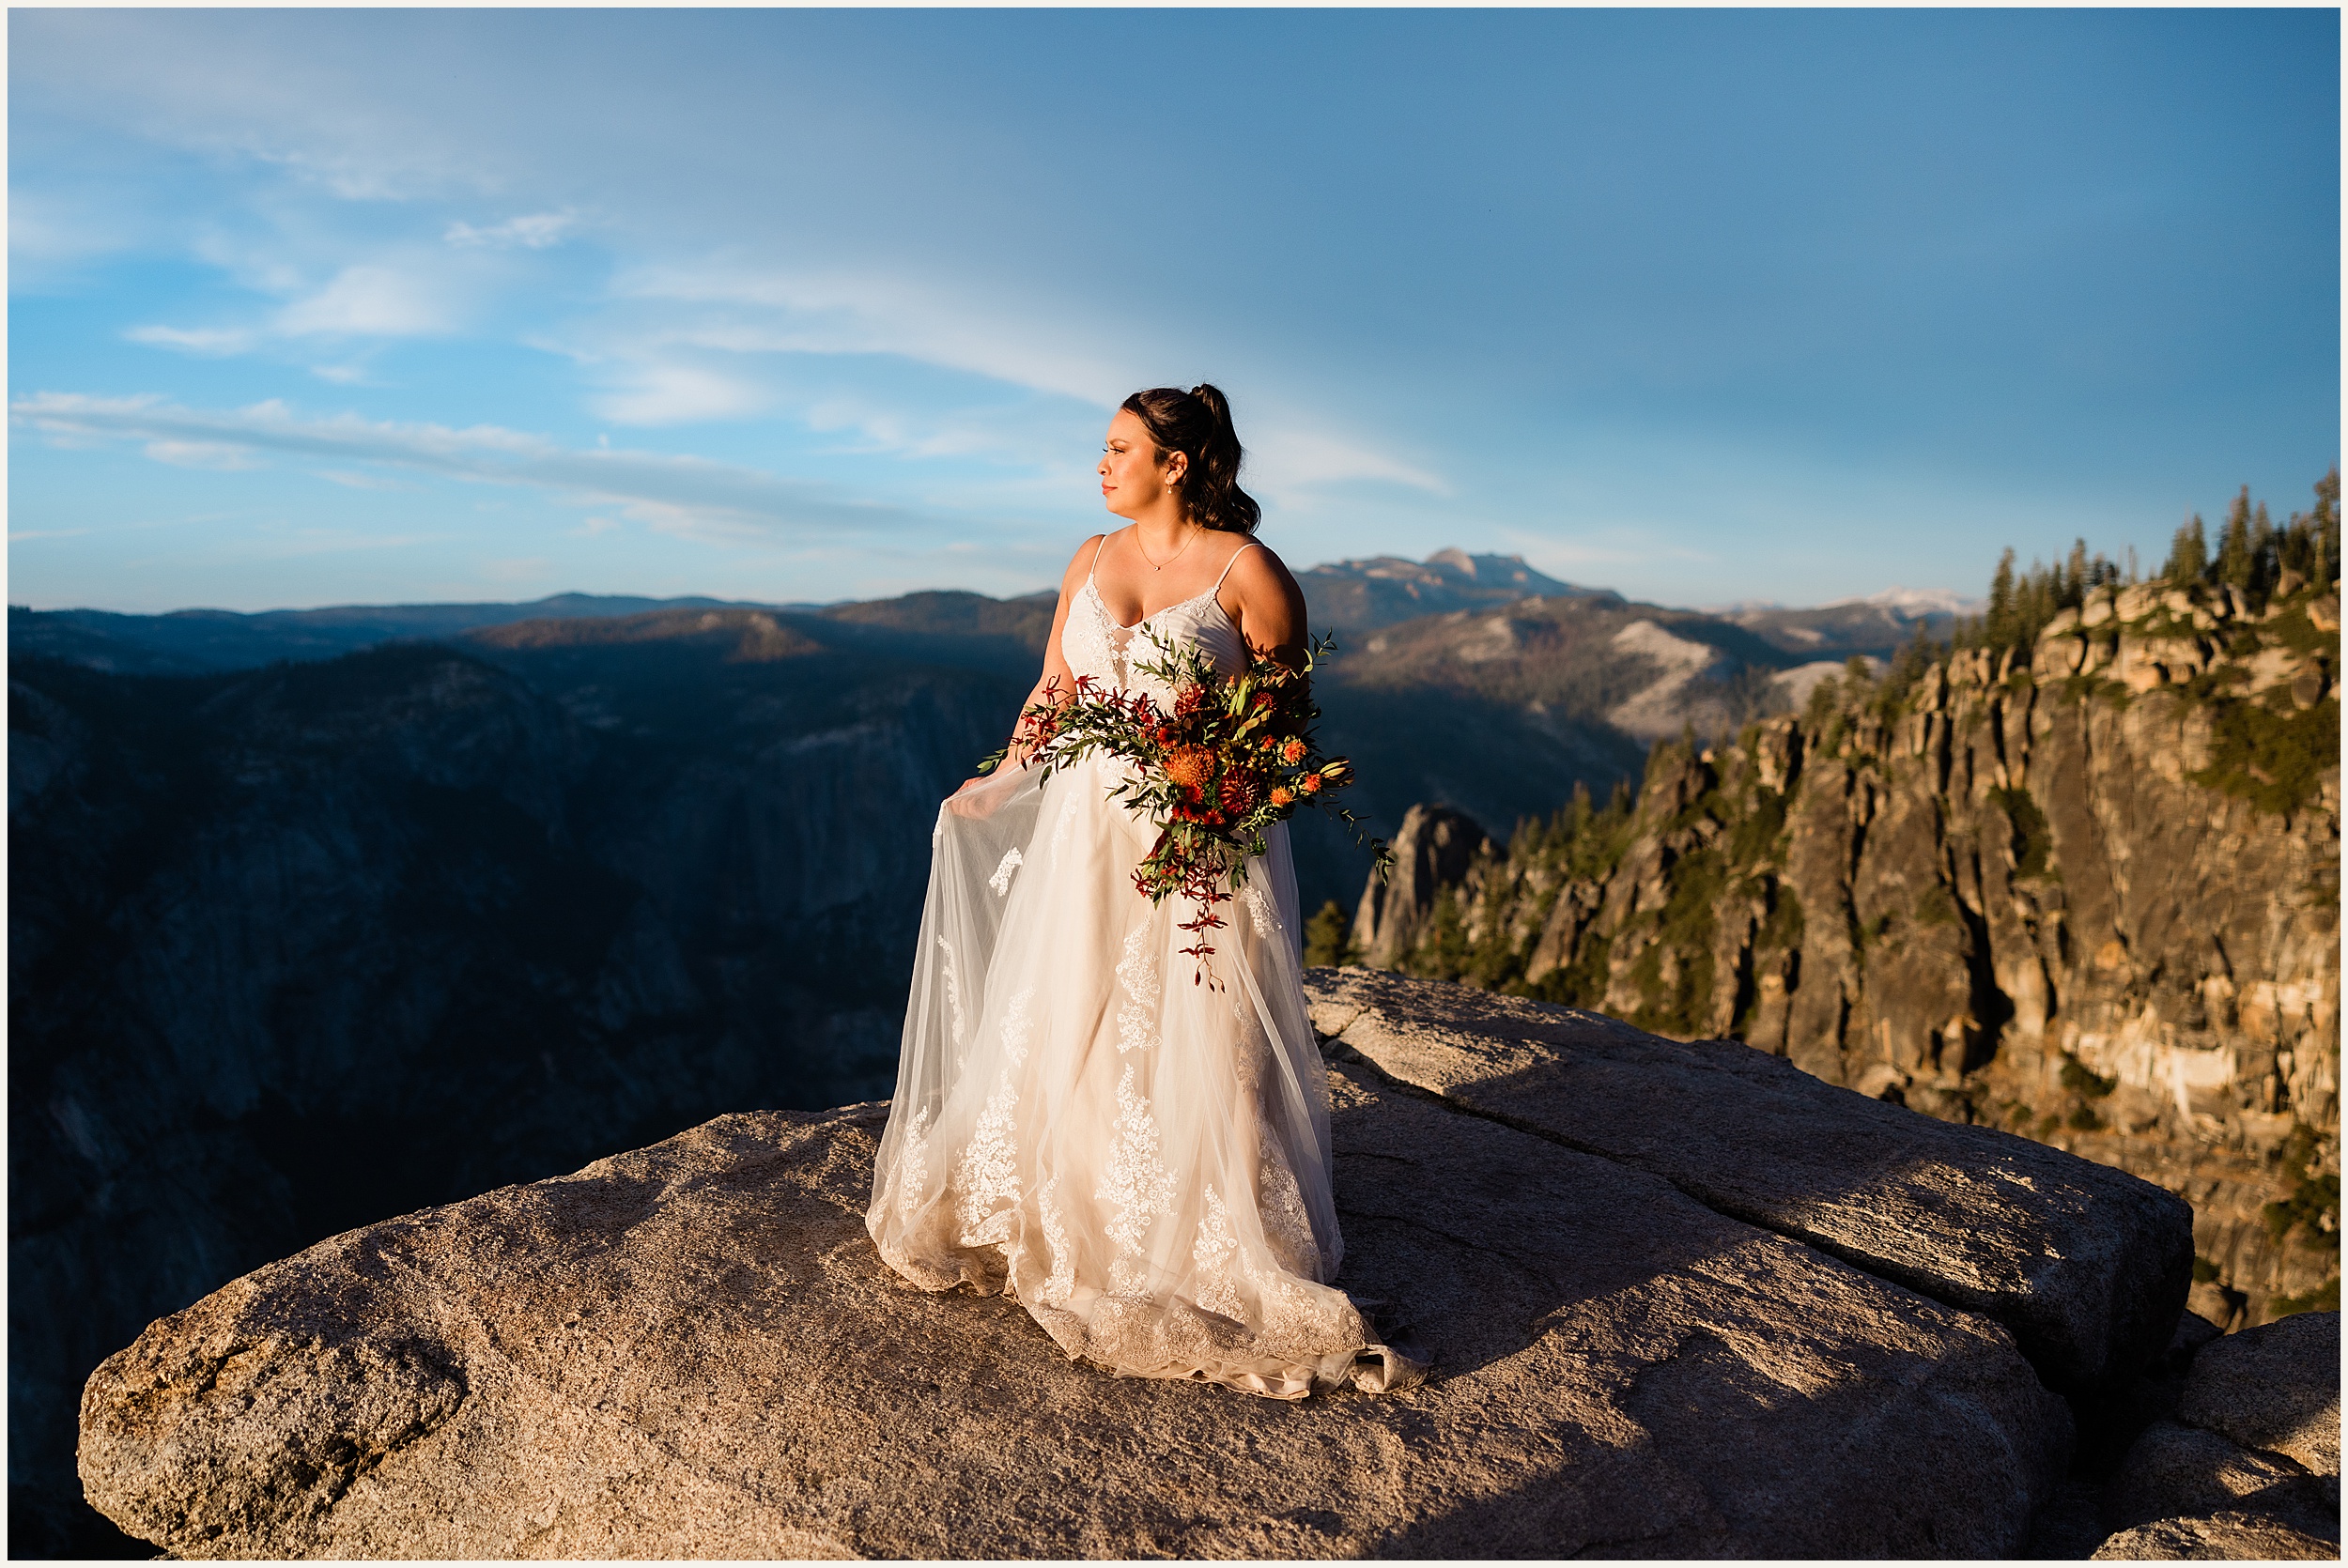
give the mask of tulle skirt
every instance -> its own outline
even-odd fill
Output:
[[[1371,1338],[1356,1304],[1332,1284],[1343,1253],[1331,1190],[1327,1084],[1302,994],[1296,888],[1284,826],[1274,828],[1203,961],[1185,954],[1195,904],[1176,897],[1153,906],[1131,879],[1156,829],[1108,797],[1117,764],[1088,761],[1053,776],[1009,767],[940,808],[893,1105],[880,1152],[867,1225],[885,1261],[924,1289],[1010,1290],[1067,1355],[1127,1376],[1203,1379],[1282,1399],[1345,1383],[1374,1391],[1406,1385],[1422,1369]]]

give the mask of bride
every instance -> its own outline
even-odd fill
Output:
[[[1273,826],[1197,984],[1180,896],[1153,907],[1131,880],[1157,827],[1107,797],[1122,763],[1089,760],[1041,779],[1018,745],[992,778],[968,780],[940,809],[891,1115],[881,1145],[867,1224],[884,1260],[923,1289],[1010,1290],[1067,1355],[1126,1376],[1207,1380],[1285,1400],[1340,1384],[1381,1392],[1416,1381],[1424,1366],[1370,1338],[1360,1311],[1333,1284],[1343,1253],[1332,1195],[1327,1084],[1301,989],[1297,894],[1285,825]],[[1156,662],[1151,640],[1194,639],[1227,673],[1244,668],[1249,646],[1294,664],[1305,638],[1305,603],[1286,567],[1252,536],[1260,509],[1236,484],[1242,453],[1222,392],[1205,386],[1137,392],[1112,419],[1098,469],[1105,507],[1129,524],[1084,542],[1068,563],[1034,703],[1070,689],[1074,678],[1172,699],[1134,663]]]

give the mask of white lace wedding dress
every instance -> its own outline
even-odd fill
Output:
[[[1086,762],[1053,775],[1009,765],[940,809],[893,1106],[879,1154],[868,1227],[885,1261],[924,1289],[1010,1290],[1068,1355],[1128,1376],[1202,1379],[1287,1400],[1344,1382],[1374,1392],[1415,1382],[1422,1366],[1369,1338],[1361,1312],[1331,1282],[1343,1253],[1331,1190],[1327,1087],[1301,987],[1297,896],[1285,827],[1274,827],[1205,962],[1215,984],[1195,983],[1191,936],[1178,928],[1196,907],[1178,897],[1153,907],[1131,879],[1156,829],[1107,797],[1118,763]],[[1214,589],[1128,627],[1116,625],[1089,576],[1066,616],[1062,651],[1073,671],[1106,685],[1163,691],[1126,662],[1151,657],[1141,633],[1195,640],[1227,671],[1244,668],[1246,651]]]

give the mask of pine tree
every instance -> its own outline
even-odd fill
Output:
[[[2252,511],[2248,487],[2246,484],[2230,507],[2227,525],[2215,565],[2215,576],[2217,582],[2241,590],[2247,594],[2255,587],[2258,576],[2251,527]]]
[[[1993,577],[1983,628],[1985,646],[1995,652],[2011,645],[2016,626],[2014,551],[2010,546],[2004,550]]]
[[[2092,561],[2083,538],[2077,538],[2069,558],[2067,577],[2059,595],[2059,608],[2078,608],[2083,604],[2086,593],[2094,587],[2093,573],[2100,557]]]
[[[2180,527],[2173,537],[2170,554],[2161,572],[2162,580],[2180,587],[2201,581],[2208,568],[2208,555],[2203,521],[2196,513],[2186,524]]]

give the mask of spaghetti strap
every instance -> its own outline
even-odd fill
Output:
[[[1104,548],[1108,535],[1105,531],[1100,537],[1096,546],[1095,555],[1088,572],[1088,583],[1092,583],[1095,579],[1099,556]]]
[[[1240,550],[1234,551],[1211,592],[1218,595],[1224,580],[1228,578],[1228,573],[1240,555],[1244,554],[1247,549],[1259,546],[1259,542],[1252,540],[1243,546]]]

